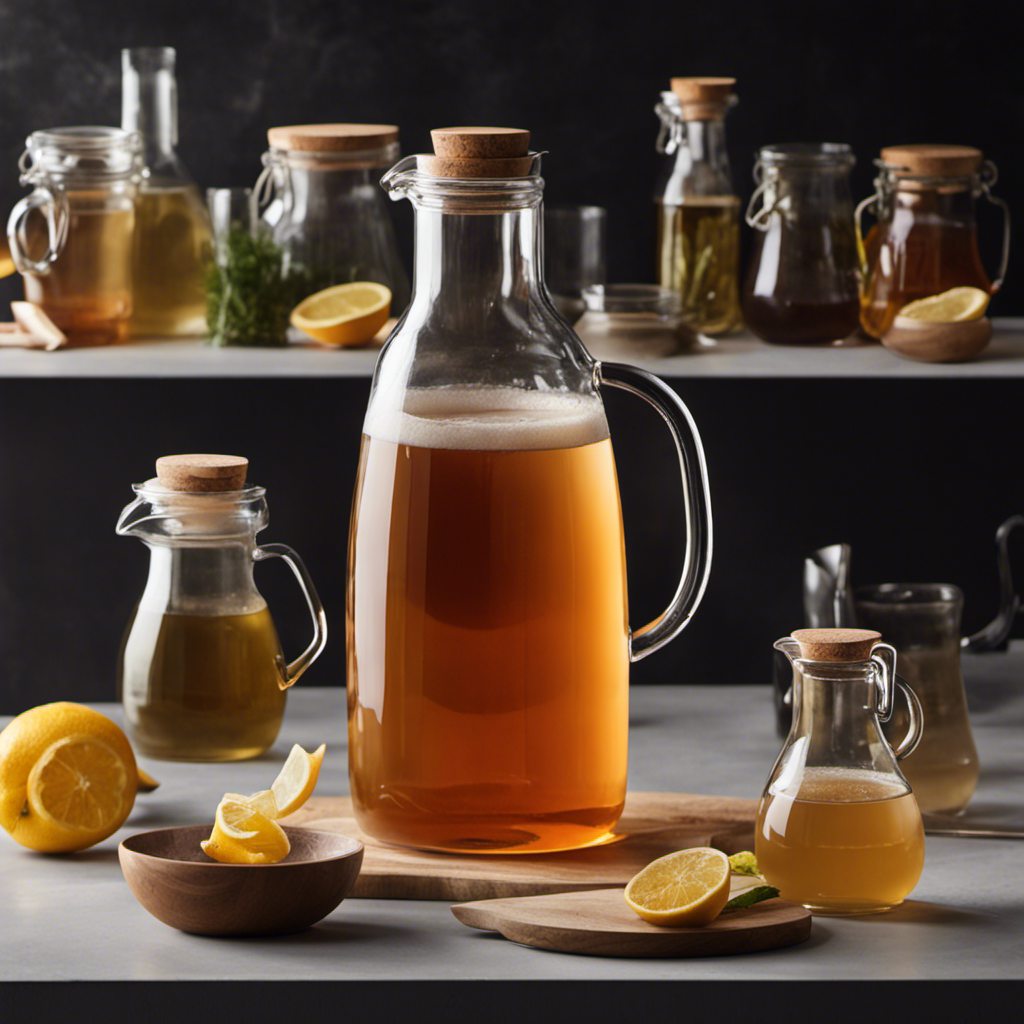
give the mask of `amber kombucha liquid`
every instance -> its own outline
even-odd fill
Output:
[[[188,761],[231,761],[257,756],[275,741],[285,708],[285,692],[280,688],[282,659],[277,633],[266,605],[252,612],[230,615],[167,613],[139,608],[128,630],[119,665],[120,690],[132,741],[139,752],[154,758]]]
[[[622,809],[626,783],[628,658],[625,568],[621,516],[612,450],[600,401],[501,389],[445,389],[406,394],[405,411],[389,416],[369,412],[362,447],[350,534],[347,618],[350,782],[357,819],[366,832],[382,841],[428,849],[490,853],[570,849],[606,840]]]
[[[69,194],[69,221],[66,244],[45,275],[26,274],[24,280],[26,299],[39,305],[67,336],[71,345],[85,346],[111,344],[128,340],[132,307],[132,254],[135,212],[129,201],[125,208],[109,208],[105,194],[82,192]],[[31,216],[26,226],[28,253],[32,258],[40,258],[46,249],[45,226],[41,216]]]
[[[769,883],[779,888],[781,897],[819,913],[846,914],[871,913],[889,909],[901,903],[919,881],[924,862],[924,832],[914,796],[898,783],[878,772],[857,769],[807,768],[795,792],[769,792],[760,804],[755,833],[755,852],[761,873]]]

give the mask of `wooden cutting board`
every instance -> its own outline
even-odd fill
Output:
[[[812,916],[805,909],[775,898],[749,908],[727,911],[708,926],[697,928],[668,928],[651,925],[639,918],[625,902],[622,888],[511,899],[497,899],[453,905],[452,912],[458,920],[472,928],[498,932],[512,941],[538,948],[579,954],[625,957],[676,957],[713,956],[758,952],[803,942],[811,933]]]
[[[345,834],[365,844],[363,866],[351,897],[362,898],[464,901],[622,887],[642,868],[661,855],[688,847],[713,846],[729,853],[753,848],[753,826],[758,802],[746,799],[667,793],[629,793],[616,833],[623,837],[602,846],[554,854],[464,855],[422,852],[384,845],[365,835],[356,825],[349,797],[312,797],[302,809],[281,822]]]

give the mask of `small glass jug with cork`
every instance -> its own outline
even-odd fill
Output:
[[[864,277],[861,304],[861,325],[868,334],[879,339],[888,333],[901,309],[912,301],[929,297],[956,287],[973,287],[994,295],[1000,288],[1007,268],[1010,238],[1010,217],[1008,205],[990,192],[997,179],[996,166],[973,147],[944,145],[907,145],[882,148],[874,194],[857,205],[856,224]],[[994,280],[989,278],[978,251],[975,212],[976,200],[982,196],[1001,210],[1003,217],[1002,260]],[[860,222],[864,213],[872,212],[878,221],[864,237]]]
[[[922,735],[922,709],[915,695],[896,678],[896,651],[876,631],[855,629],[801,629],[774,644],[794,666],[793,726],[762,794],[755,827],[755,852],[761,874],[789,901],[800,904],[821,915],[850,915],[880,912],[900,904],[920,879],[924,858],[924,830],[917,802],[897,762],[912,752]],[[909,709],[908,732],[894,751],[879,726],[890,718],[896,686],[904,692]]]
[[[229,455],[180,455],[157,459],[157,478],[133,486],[138,497],[121,512],[116,530],[119,535],[139,537],[151,550],[149,579],[127,630],[119,659],[118,682],[127,724],[136,748],[148,757],[187,761],[233,761],[257,756],[275,741],[283,715],[286,691],[320,654],[326,642],[326,619],[314,586],[298,554],[283,544],[256,545],[255,535],[269,523],[264,488],[246,483],[247,460]],[[313,620],[314,639],[296,661],[285,663],[271,615],[253,580],[253,563],[280,556],[290,567],[300,584]]]
[[[662,101],[654,108],[662,124],[655,148],[667,157],[654,197],[657,205],[657,282],[681,294],[683,314],[695,329],[709,335],[722,334],[739,325],[741,319],[738,299],[739,199],[734,192],[725,140],[725,115],[736,102],[734,78],[672,78],[672,91],[662,93]]]

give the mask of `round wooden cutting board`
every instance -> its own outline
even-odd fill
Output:
[[[652,925],[639,918],[627,905],[621,888],[562,894],[486,900],[454,905],[451,910],[457,919],[471,928],[496,932],[517,943],[548,950],[599,956],[647,958],[722,956],[756,952],[792,945],[806,940],[811,932],[812,916],[806,909],[774,898],[747,908],[725,911],[708,926],[696,928],[669,928]]]

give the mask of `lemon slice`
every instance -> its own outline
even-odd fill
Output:
[[[730,888],[730,862],[725,854],[713,848],[693,848],[673,853],[655,860],[635,876],[625,888],[625,898],[630,907],[648,923],[666,926],[703,926],[717,918],[728,900]]]
[[[138,781],[138,792],[147,793],[151,792],[158,788],[161,783],[142,769],[138,767],[137,771]]]
[[[257,811],[249,803],[224,798],[217,809],[216,820],[210,838],[200,844],[202,850],[210,857],[223,863],[244,864],[271,864],[282,860],[290,850],[290,843],[284,830],[274,821]]]
[[[128,770],[123,758],[108,744],[97,738],[79,734],[67,737],[51,745],[36,762],[28,777],[27,795],[30,807],[46,822],[61,829],[80,830],[93,834],[111,833],[124,821],[132,804],[134,790],[129,797]]]
[[[370,341],[382,328],[389,316],[392,296],[389,288],[376,282],[353,282],[334,286],[316,293],[303,300],[292,312],[290,319],[292,325],[318,341],[339,346],[358,345]]]
[[[282,818],[294,812],[308,800],[316,785],[326,748],[323,744],[311,754],[296,743],[292,749],[280,773],[272,785],[271,790],[278,809],[277,818]]]
[[[259,813],[272,820],[279,818],[277,803],[272,790],[264,790],[248,796],[241,794],[225,793],[221,803],[228,801],[246,804]]]
[[[965,287],[956,287],[936,295],[914,301],[901,308],[897,315],[904,318],[921,321],[947,323],[968,321],[980,319],[984,315],[991,296],[979,288]]]

